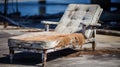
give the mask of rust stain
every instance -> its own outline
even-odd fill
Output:
[[[56,47],[64,47],[70,44],[70,41],[72,45],[75,46],[77,45],[82,47],[83,43],[84,45],[85,40],[83,35],[82,34],[74,33],[75,34],[71,34],[63,36],[63,37],[59,43]]]

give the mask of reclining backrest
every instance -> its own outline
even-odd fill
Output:
[[[82,31],[82,27],[83,28],[81,23],[85,24],[86,26],[86,27],[90,25],[95,25],[97,22],[99,18],[99,16],[101,13],[99,9],[100,9],[100,6],[98,5],[92,5],[78,4],[70,4],[66,10],[58,25],[55,30],[56,32],[63,33],[70,33],[81,32]],[[88,34],[89,31],[85,31],[86,38],[87,37],[88,37],[92,34]]]

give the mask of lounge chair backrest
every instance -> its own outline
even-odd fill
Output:
[[[83,27],[82,26],[81,22],[82,23],[86,25],[86,27],[90,25],[95,25],[97,22],[99,18],[99,16],[101,13],[100,9],[101,9],[99,5],[94,5],[96,4],[92,5],[94,4],[90,5],[88,5],[84,4],[86,5],[82,4],[70,4],[66,10],[59,23],[55,30],[56,32],[63,33],[70,33],[81,32]],[[87,32],[91,33],[88,31],[86,29],[85,33],[86,37],[88,37],[92,34],[87,34],[89,33]]]

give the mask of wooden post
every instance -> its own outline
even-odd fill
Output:
[[[46,0],[39,0],[39,3],[41,6],[39,6],[39,11],[40,15],[42,15],[46,14],[46,8],[45,3],[46,5]],[[41,4],[42,4],[43,5],[41,5]]]
[[[10,63],[14,62],[13,61],[13,58],[14,50],[9,48],[10,58]]]
[[[47,51],[48,50],[44,49],[42,55],[42,67],[46,67],[46,63],[47,57]]]
[[[4,3],[4,15],[8,14],[7,13],[8,7],[7,6],[8,0],[5,0]]]
[[[4,16],[7,16],[8,6],[7,7],[8,0],[5,0],[4,3]],[[4,21],[4,22],[3,25],[4,23],[4,28],[7,28],[8,24]]]
[[[93,30],[93,35],[92,35],[94,39],[94,41],[92,43],[92,50],[95,51],[96,43],[95,37],[96,35],[96,29]]]
[[[16,12],[18,13],[19,12],[18,7],[18,0],[16,0]]]
[[[7,28],[8,25],[9,24],[4,21],[3,24],[5,29],[6,28]]]
[[[39,3],[44,4],[46,3],[46,0],[39,0]]]

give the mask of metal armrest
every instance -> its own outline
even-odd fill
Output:
[[[46,31],[49,31],[49,25],[57,25],[58,23],[59,22],[47,21],[41,21],[41,23],[45,24],[45,27]]]
[[[94,27],[98,27],[102,25],[100,23],[96,23],[98,24],[90,25],[90,26]]]
[[[41,21],[41,23],[49,25],[57,25],[58,23],[59,22],[47,21]]]

